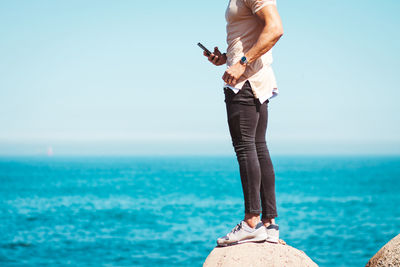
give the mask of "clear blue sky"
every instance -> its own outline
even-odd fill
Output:
[[[46,154],[50,146],[55,155],[70,154],[156,154],[177,153],[200,154],[234,154],[227,126],[221,76],[225,67],[214,67],[206,61],[196,43],[200,41],[209,48],[216,46],[226,50],[224,14],[228,1],[38,1],[0,1],[0,154]],[[339,1],[278,1],[278,8],[283,21],[285,34],[274,49],[274,68],[281,94],[270,102],[267,140],[272,154],[400,154],[400,50],[400,2],[396,0],[376,1],[369,0]]]

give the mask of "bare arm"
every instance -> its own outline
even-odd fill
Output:
[[[283,28],[281,20],[279,14],[275,5],[268,5],[259,10],[256,14],[257,16],[264,26],[262,31],[256,43],[245,55],[249,63],[250,63],[269,51],[276,43],[280,39],[283,34]]]
[[[246,53],[245,53],[248,63],[250,63],[257,59],[267,52],[273,47],[283,34],[283,29],[281,20],[279,14],[275,5],[267,5],[259,10],[256,14],[259,19],[264,26],[262,31],[258,39],[251,49]],[[241,65],[238,61],[237,63],[228,68],[224,74],[222,78],[225,82],[232,85],[236,85],[237,81],[243,74],[247,65]]]

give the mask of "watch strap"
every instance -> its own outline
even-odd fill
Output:
[[[241,64],[243,65],[247,65],[248,63],[248,61],[246,57],[244,56],[243,56],[240,61]]]

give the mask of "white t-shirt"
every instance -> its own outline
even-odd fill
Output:
[[[226,29],[227,31],[227,66],[228,68],[239,61],[249,49],[250,50],[257,41],[264,26],[259,21],[255,13],[267,5],[276,5],[276,0],[230,0],[229,4],[226,10],[225,16],[227,23]],[[278,90],[274,73],[271,65],[273,61],[272,49],[254,61],[248,64],[244,73],[239,79],[235,87],[228,84],[224,83],[224,87],[229,87],[236,93],[241,89],[246,80],[249,80],[254,95],[262,103],[278,94]]]

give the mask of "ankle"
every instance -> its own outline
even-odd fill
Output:
[[[245,214],[245,216],[244,220],[251,228],[255,228],[256,225],[260,222],[260,218],[259,214]]]
[[[275,219],[273,218],[264,218],[261,220],[266,227],[267,227],[272,224],[276,224],[275,221]]]
[[[256,222],[252,220],[244,220],[247,224],[249,227],[253,228],[257,227],[255,226],[260,222]]]

